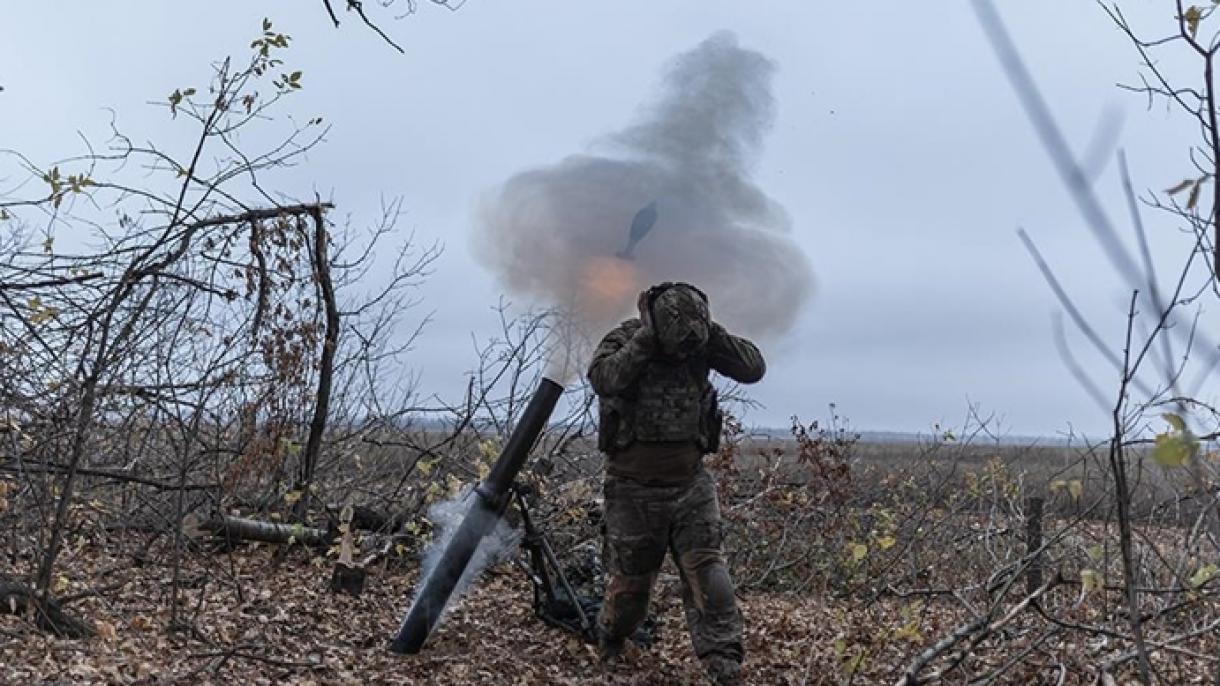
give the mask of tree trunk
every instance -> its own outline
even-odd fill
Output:
[[[324,343],[319,364],[319,374],[315,408],[302,460],[300,477],[301,497],[296,504],[295,513],[299,519],[303,517],[308,508],[313,480],[328,415],[340,321],[327,253],[327,235],[322,213],[320,209],[313,214],[315,225],[313,252],[315,275],[325,312],[326,324]]]
[[[332,533],[324,529],[293,524],[276,523],[233,516],[218,515],[202,522],[192,516],[185,517],[184,527],[188,536],[197,538],[201,534],[210,534],[231,541],[259,541],[279,544],[298,543],[309,546],[319,546],[327,544],[333,539]]]

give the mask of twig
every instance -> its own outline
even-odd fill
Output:
[[[363,3],[359,0],[347,0],[348,9],[356,12],[367,26],[379,35],[383,40],[400,53],[405,53],[402,47],[397,44],[379,27],[370,20],[366,15],[363,9]]]
[[[1039,588],[1016,604],[1001,618],[993,622],[991,613],[981,615],[970,622],[961,626],[919,654],[908,666],[903,676],[896,682],[896,686],[914,686],[925,682],[918,675],[927,665],[965,639],[973,637],[977,640],[1001,629],[1009,623],[1028,607],[1036,602],[1059,583],[1061,576],[1057,573]],[[930,679],[941,678],[942,674],[934,674]]]
[[[1143,684],[1151,683],[1151,669],[1143,635],[1141,616],[1138,606],[1139,594],[1136,584],[1134,555],[1132,541],[1130,506],[1131,498],[1127,477],[1123,443],[1124,430],[1122,413],[1127,401],[1127,386],[1135,371],[1129,368],[1131,339],[1138,291],[1133,291],[1129,308],[1122,377],[1112,415],[1113,425],[1109,456],[1110,466],[1115,482],[1115,496],[1120,534],[1120,549],[1130,623],[1139,661],[1140,672]]]

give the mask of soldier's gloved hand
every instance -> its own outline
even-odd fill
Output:
[[[655,332],[647,325],[642,325],[633,335],[631,343],[637,350],[647,356],[655,355],[659,346]]]
[[[657,342],[648,301],[648,291],[642,291],[637,301],[637,307],[639,311],[641,326],[633,335],[632,342],[636,348],[648,356],[656,353]]]
[[[639,314],[639,319],[644,328],[650,332],[654,331],[651,310],[649,299],[649,290],[640,291],[637,301],[637,307]]]

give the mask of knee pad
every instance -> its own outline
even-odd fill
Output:
[[[736,612],[736,601],[733,583],[725,565],[721,563],[704,567],[700,571],[703,578],[702,584],[704,588],[707,610],[715,613]]]
[[[732,611],[736,606],[733,585],[719,549],[697,549],[684,552],[679,559],[696,606],[700,611],[721,612]]]

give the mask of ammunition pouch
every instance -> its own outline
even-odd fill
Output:
[[[634,436],[628,421],[628,412],[630,408],[624,398],[615,397],[600,397],[599,402],[598,435],[598,450],[604,453],[611,454],[624,449],[633,442]]]

